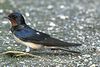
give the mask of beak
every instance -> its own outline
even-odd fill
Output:
[[[3,17],[3,19],[7,19],[11,20],[11,18],[7,17]]]
[[[11,19],[8,17],[4,17],[2,18]]]

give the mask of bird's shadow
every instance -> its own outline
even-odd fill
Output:
[[[74,56],[81,55],[81,53],[79,52],[77,53],[69,52],[61,50],[57,51],[59,50],[54,50],[46,51],[36,50],[34,51],[28,52],[34,55],[41,55],[39,56],[43,55],[47,56],[48,55],[52,56],[53,55],[57,56],[61,55],[65,56],[63,55],[73,55]]]

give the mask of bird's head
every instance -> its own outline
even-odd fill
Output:
[[[21,13],[17,12],[14,12],[10,14],[5,18],[8,18],[10,21],[12,25],[12,26],[25,25],[25,21],[24,18]]]

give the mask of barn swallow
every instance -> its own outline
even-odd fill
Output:
[[[64,47],[62,48],[66,47],[77,46],[81,46],[81,44],[74,43],[70,43],[62,41],[58,39],[54,38],[47,34],[36,30],[34,29],[33,29],[26,24],[24,18],[21,13],[17,12],[14,12],[10,14],[5,18],[8,18],[10,20],[12,28],[11,26],[11,32],[13,33],[14,37],[17,42],[25,45],[29,47],[34,49],[38,49],[52,47],[57,47],[61,49],[63,49],[60,47]],[[71,52],[75,53],[73,52],[78,53],[75,51],[71,51],[66,49],[67,51]]]

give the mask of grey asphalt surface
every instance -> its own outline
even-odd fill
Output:
[[[2,17],[7,15],[7,12],[11,12],[12,10],[19,11],[22,13],[25,18],[27,24],[31,27],[35,29],[46,33],[52,36],[52,37],[60,39],[64,41],[76,43],[80,43],[83,45],[79,47],[70,47],[65,49],[68,49],[73,50],[81,52],[81,54],[80,55],[68,53],[58,50],[60,51],[44,50],[35,51],[33,50],[31,48],[31,51],[33,51],[33,54],[38,56],[42,58],[33,57],[35,58],[29,57],[17,57],[0,56],[0,67],[100,67],[100,0],[0,0],[0,52],[11,51],[9,50],[20,51],[25,51],[26,48],[27,47],[16,43],[13,38],[11,31],[10,33],[10,28],[11,26],[8,20],[6,19],[2,19],[4,18]],[[55,54],[56,53],[58,54]]]

